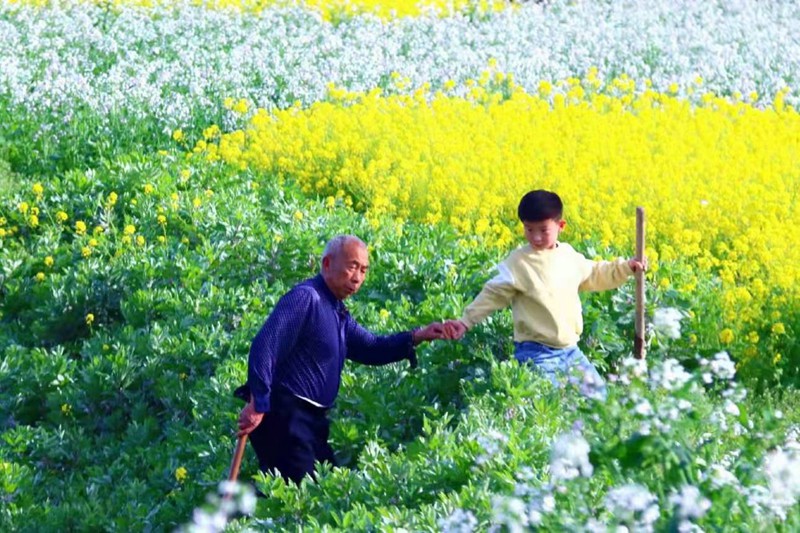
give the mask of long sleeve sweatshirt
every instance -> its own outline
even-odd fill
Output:
[[[565,243],[558,243],[555,248],[538,251],[527,245],[511,252],[507,258],[497,266],[498,274],[486,283],[477,297],[465,310],[461,320],[469,328],[481,322],[494,311],[511,305],[514,324],[514,341],[519,342],[532,341],[556,348],[562,348],[576,345],[583,330],[582,308],[578,291],[600,291],[616,288],[623,284],[633,273],[626,260],[606,261],[591,261]]]

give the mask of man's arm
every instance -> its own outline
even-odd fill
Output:
[[[421,342],[444,338],[444,329],[442,324],[434,323],[422,328],[392,335],[378,336],[359,325],[351,316],[347,315],[346,331],[347,339],[347,358],[360,363],[370,365],[383,365],[406,359],[410,361],[412,367],[416,367],[416,357],[415,346]]]

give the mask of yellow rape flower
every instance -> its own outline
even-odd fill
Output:
[[[81,253],[84,258],[88,258],[91,254],[92,253],[92,249],[90,247],[86,246],[85,246],[81,248]]]
[[[91,247],[97,247],[99,244],[96,238],[90,238],[88,242],[88,245]]]
[[[785,334],[786,330],[784,324],[780,322],[773,324],[771,330],[773,334],[780,335]]]
[[[729,344],[733,341],[735,336],[733,330],[729,328],[724,328],[719,334],[719,339],[722,344]]]
[[[247,113],[248,109],[248,104],[246,100],[244,99],[239,99],[237,103],[233,106],[232,110],[237,113],[239,114],[243,114]]]
[[[61,411],[63,415],[68,416],[72,413],[72,406],[69,404],[65,403],[61,405]]]
[[[88,313],[85,317],[85,321],[88,326],[90,326],[94,323],[95,317],[92,313]]]
[[[18,209],[22,214],[26,214],[27,213],[29,208],[29,204],[26,202],[22,202],[18,204]]]
[[[38,272],[35,276],[35,280],[38,282],[42,282],[44,281],[46,276],[45,275],[43,272]]]
[[[182,466],[181,466],[176,469],[174,474],[175,478],[178,482],[178,483],[182,483],[186,480],[188,476],[188,472],[186,468]]]
[[[185,140],[185,136],[184,132],[180,129],[173,130],[172,137],[176,142],[181,142]]]
[[[39,220],[38,216],[31,214],[28,220],[30,226],[36,228],[39,224]]]
[[[137,235],[136,238],[136,242],[138,246],[144,246],[146,242],[145,238],[141,235]]]
[[[82,221],[78,220],[80,221],[76,221],[75,226],[75,230],[76,234],[80,235],[84,235],[86,232],[87,228],[86,224]]]
[[[52,267],[54,263],[54,260],[52,256],[46,256],[44,260],[44,263],[47,268]]]
[[[162,215],[158,215],[157,218],[157,223],[162,226],[166,225],[167,221],[166,216]]]
[[[118,197],[117,193],[112,191],[108,196],[107,199],[107,203],[109,206],[113,206],[117,203]]]
[[[129,224],[125,226],[123,231],[124,235],[128,235],[129,236],[135,234],[136,230],[136,228],[133,224]]]
[[[153,185],[152,185],[148,183],[144,185],[143,190],[144,194],[148,195],[153,193],[154,189]]]
[[[42,195],[44,191],[44,189],[40,182],[36,182],[32,187],[32,191],[37,197]]]

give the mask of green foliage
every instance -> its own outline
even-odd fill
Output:
[[[156,156],[129,154],[84,171],[73,170],[48,178],[15,175],[0,165],[4,189],[0,211],[7,233],[1,240],[0,361],[0,530],[167,530],[186,522],[227,472],[239,404],[230,394],[245,378],[249,342],[278,299],[291,285],[316,273],[324,243],[338,233],[356,233],[370,244],[372,269],[363,290],[347,304],[355,317],[374,332],[387,333],[458,316],[502,257],[492,246],[468,246],[448,227],[405,224],[386,219],[373,226],[357,212],[304,197],[266,176],[200,163],[171,154]],[[703,483],[701,468],[738,449],[737,475],[756,484],[762,456],[797,420],[796,393],[778,390],[740,402],[742,435],[708,424],[708,416],[726,404],[719,391],[679,391],[672,395],[640,385],[611,385],[607,404],[588,402],[572,389],[554,389],[547,380],[512,359],[510,312],[497,313],[459,343],[436,342],[420,348],[421,366],[413,371],[401,364],[378,368],[347,365],[330,436],[342,468],[321,467],[320,482],[296,487],[259,474],[250,451],[241,471],[269,497],[260,500],[254,518],[240,517],[230,528],[252,527],[321,530],[436,530],[457,508],[471,511],[480,530],[496,520],[496,497],[513,495],[519,486],[546,488],[553,441],[579,421],[591,446],[595,477],[575,481],[569,495],[555,494],[558,511],[543,522],[554,530],[599,514],[607,488],[633,479],[652,489],[663,503],[682,482]],[[630,350],[632,287],[586,297],[584,349],[606,371],[619,373]],[[670,306],[684,310],[684,334],[679,340],[650,335],[651,359],[675,358],[697,366],[696,355],[709,356],[720,349],[711,306],[703,318],[689,313],[713,300],[700,290],[696,300],[684,301],[668,290],[652,290],[650,308]],[[694,405],[690,413],[664,433],[645,435],[632,403],[644,397],[655,407],[684,398]],[[748,512],[742,494],[723,489],[703,524],[712,529],[724,523],[726,507],[739,509],[738,520],[757,528],[772,522]],[[39,209],[39,225],[28,223],[33,207]],[[672,514],[665,506],[659,524],[666,526]],[[797,524],[796,511],[785,523]]]

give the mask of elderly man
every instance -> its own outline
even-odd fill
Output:
[[[385,336],[376,336],[362,327],[350,316],[342,301],[358,292],[369,268],[367,246],[355,236],[343,235],[332,239],[324,250],[320,274],[295,286],[281,298],[252,342],[249,357],[247,385],[237,390],[237,395],[249,400],[239,417],[239,435],[249,435],[262,471],[277,470],[284,478],[299,482],[306,475],[314,477],[315,461],[335,463],[333,452],[328,442],[329,422],[326,413],[337,397],[345,358],[368,365],[382,365],[406,359],[416,366],[415,344],[444,337],[444,325],[435,322],[424,328]]]

